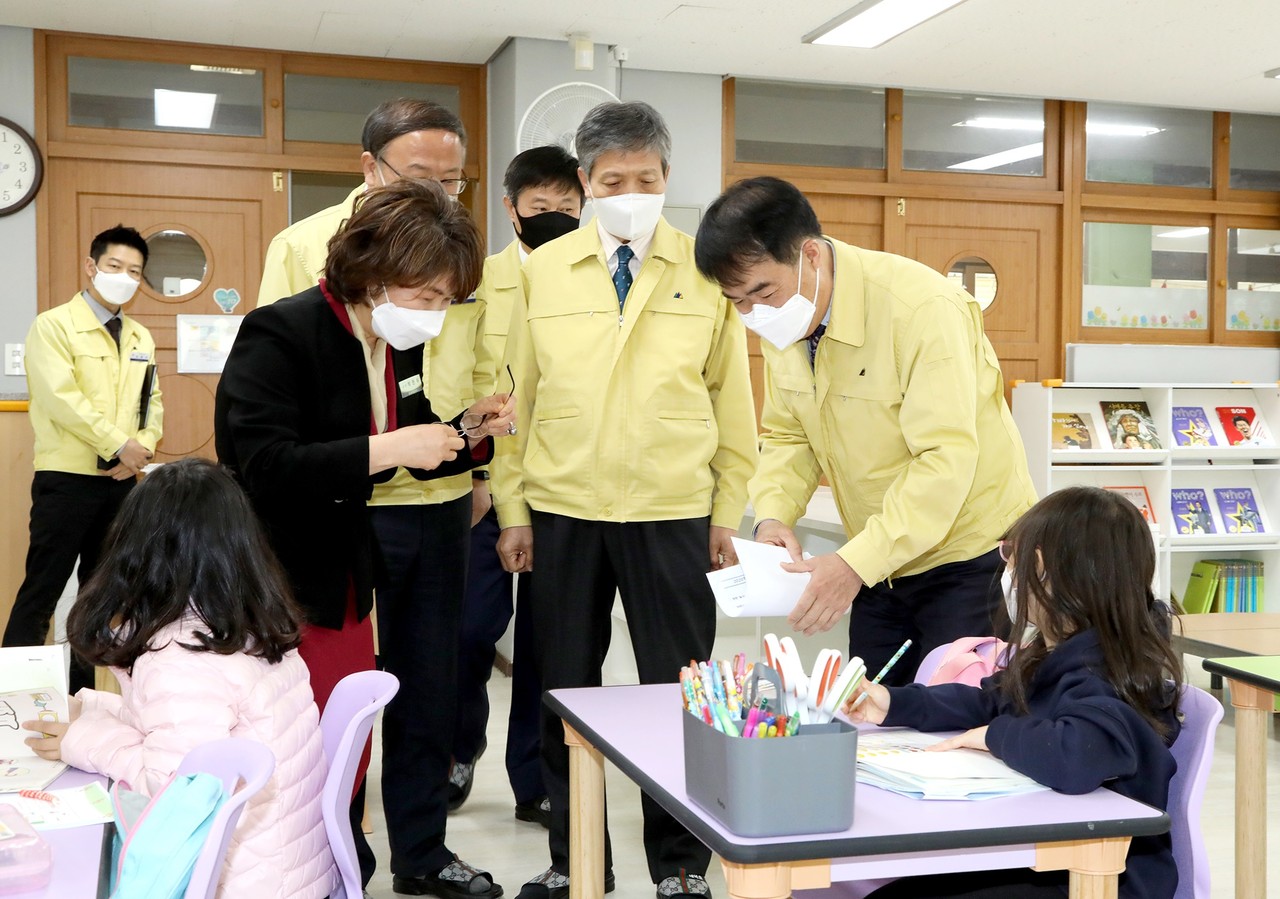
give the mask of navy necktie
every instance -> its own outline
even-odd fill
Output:
[[[112,337],[118,347],[121,340],[122,322],[119,317],[112,317],[107,320],[105,324],[106,329]]]
[[[807,339],[809,357],[811,368],[815,366],[816,354],[819,342],[826,330],[826,324],[820,324],[815,330]]]
[[[629,267],[629,263],[634,256],[634,252],[628,245],[621,245],[617,251],[617,269],[612,278],[621,311],[626,298],[633,281],[633,276]]]

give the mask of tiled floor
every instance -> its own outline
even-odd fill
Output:
[[[493,715],[489,729],[490,752],[479,763],[476,784],[466,805],[450,817],[448,846],[463,859],[489,870],[513,899],[524,881],[545,869],[548,863],[545,831],[536,825],[514,820],[513,801],[502,764],[510,681],[496,674],[490,684]],[[1213,766],[1205,798],[1203,824],[1212,863],[1213,898],[1233,896],[1234,846],[1234,727],[1229,698],[1224,698],[1227,713],[1217,735]],[[606,764],[611,835],[613,840],[617,888],[611,899],[650,899],[654,895],[645,863],[642,845],[638,790],[613,767]],[[392,899],[385,826],[377,790],[370,790],[375,831],[370,838],[381,865],[369,888],[374,899]],[[1280,808],[1280,715],[1268,743],[1270,809]],[[1268,895],[1280,895],[1280,826],[1271,827],[1268,834],[1268,855],[1272,860]],[[1190,682],[1207,688],[1208,678],[1197,658],[1186,658]],[[721,871],[714,860],[708,877],[716,894],[725,896]],[[379,759],[375,751],[372,782],[376,784]]]

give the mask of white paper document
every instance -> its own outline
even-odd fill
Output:
[[[38,757],[24,741],[35,734],[20,727],[24,721],[39,720],[64,722],[68,720],[67,700],[69,657],[66,643],[47,646],[0,648],[0,793],[43,788],[52,782],[67,766],[64,762],[44,760]]]
[[[941,736],[902,729],[859,732],[857,755],[857,781],[915,798],[941,800],[972,800],[1047,790],[1049,788],[1012,769],[989,753],[970,749],[927,752],[925,748],[946,738]]]
[[[730,617],[775,617],[786,616],[791,612],[810,579],[810,574],[787,572],[779,566],[791,560],[786,548],[733,537],[732,542],[740,564],[706,574],[721,611]]]

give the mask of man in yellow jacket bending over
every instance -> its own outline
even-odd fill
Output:
[[[907,637],[914,643],[884,682],[909,683],[923,653],[959,637],[993,633],[993,613],[1001,602],[999,541],[1009,526],[1035,502],[1024,451],[1007,405],[999,362],[984,333],[980,307],[971,296],[929,267],[893,254],[867,251],[823,236],[815,212],[798,189],[776,178],[756,178],[734,184],[708,208],[696,241],[698,270],[718,282],[749,328],[761,335],[766,367],[761,464],[749,487],[758,540],[788,548],[793,560],[788,570],[811,572],[811,579],[790,617],[793,627],[810,634],[832,628],[851,607],[849,649],[877,672]],[[804,561],[792,529],[824,475],[830,483],[849,541],[835,552]]]
[[[494,459],[494,498],[502,530],[498,550],[508,571],[533,570],[533,623],[543,689],[599,685],[615,591],[620,593],[642,683],[673,682],[690,658],[707,659],[715,633],[715,605],[704,573],[736,560],[729,539],[742,523],[748,479],[756,462],[756,439],[744,330],[720,292],[694,270],[692,238],[675,230],[660,216],[669,171],[670,137],[662,117],[646,103],[603,103],[589,112],[575,134],[580,178],[596,213],[595,223],[532,251],[523,268],[523,295],[516,298],[506,354],[514,375],[519,426],[516,451]],[[709,850],[647,797],[644,804],[646,855],[658,895],[705,894]],[[519,899],[560,899],[568,895],[568,755],[559,721],[543,708],[542,754],[551,812],[551,867],[523,886]],[[606,892],[614,885],[606,842]]]
[[[136,230],[119,225],[94,237],[84,267],[88,285],[68,302],[38,315],[27,337],[25,357],[30,404],[29,415],[35,438],[34,474],[26,573],[4,633],[3,646],[43,645],[58,600],[78,561],[78,580],[83,585],[93,573],[107,529],[142,468],[151,460],[162,433],[163,413],[155,367],[155,343],[146,328],[121,312],[138,288],[148,256],[148,245]],[[93,668],[75,659],[71,667],[70,692],[93,685]]]

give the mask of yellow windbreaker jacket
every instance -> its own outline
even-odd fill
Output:
[[[998,360],[983,330],[981,309],[973,298],[931,268],[897,255],[868,251],[830,239],[836,261],[829,323],[811,370],[805,340],[780,351],[762,340],[766,371],[761,462],[749,489],[756,520],[776,519],[791,527],[803,514],[822,474],[830,484],[849,540],[838,552],[867,584],[923,572],[943,564],[971,559],[992,550],[1005,530],[1036,501],[1021,440],[1004,397],[1004,384]]]

